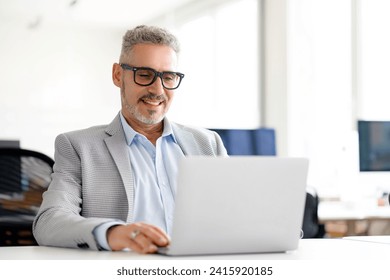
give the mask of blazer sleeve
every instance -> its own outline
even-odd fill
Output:
[[[101,249],[95,239],[93,231],[100,224],[114,221],[113,219],[99,218],[86,218],[81,215],[82,209],[82,187],[81,160],[76,150],[66,134],[61,134],[56,138],[55,145],[55,160],[54,171],[52,175],[52,181],[48,189],[43,195],[43,201],[33,224],[33,234],[39,245],[78,248]],[[118,225],[123,222],[118,220]]]

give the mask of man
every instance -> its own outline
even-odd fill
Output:
[[[175,180],[178,170],[178,163],[184,156],[193,155],[226,156],[226,151],[220,138],[216,133],[205,129],[184,126],[171,122],[165,117],[172,102],[175,90],[180,84],[185,74],[176,72],[179,49],[177,39],[165,29],[149,26],[139,26],[125,33],[119,63],[114,63],[112,71],[113,83],[120,88],[121,98],[121,111],[110,124],[62,134],[57,137],[55,143],[55,164],[51,184],[44,194],[42,204],[33,226],[34,235],[39,245],[88,248],[98,250],[121,250],[128,249],[141,253],[155,253],[158,246],[168,246],[172,221],[176,188]]]

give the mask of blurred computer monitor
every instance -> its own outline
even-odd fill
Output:
[[[20,141],[18,140],[0,140],[0,148],[20,148]]]
[[[0,155],[0,194],[12,195],[14,193],[19,193],[22,191],[21,174],[21,159],[17,157],[8,155]],[[20,140],[0,140],[0,148],[20,148]]]

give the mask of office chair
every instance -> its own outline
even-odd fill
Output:
[[[318,214],[319,199],[316,193],[308,189],[306,193],[306,199],[304,211],[304,215],[302,224],[303,238],[323,238],[325,235],[325,226],[319,223]]]
[[[276,139],[275,130],[271,128],[266,128],[262,127],[257,129],[211,129],[219,134],[227,150],[228,154],[232,156],[237,155],[265,155],[272,156],[276,155]]]
[[[39,208],[42,200],[42,194],[47,188],[51,181],[51,174],[53,170],[54,161],[48,156],[36,151],[17,148],[0,148],[0,246],[18,246],[37,245],[32,233],[32,223]]]

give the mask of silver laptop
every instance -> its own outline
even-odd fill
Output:
[[[170,247],[160,248],[159,253],[170,255],[192,255],[254,253],[281,252],[297,249],[301,233],[306,192],[306,183],[308,168],[308,160],[301,158],[288,158],[257,156],[213,157],[186,157],[179,166],[178,185]]]

